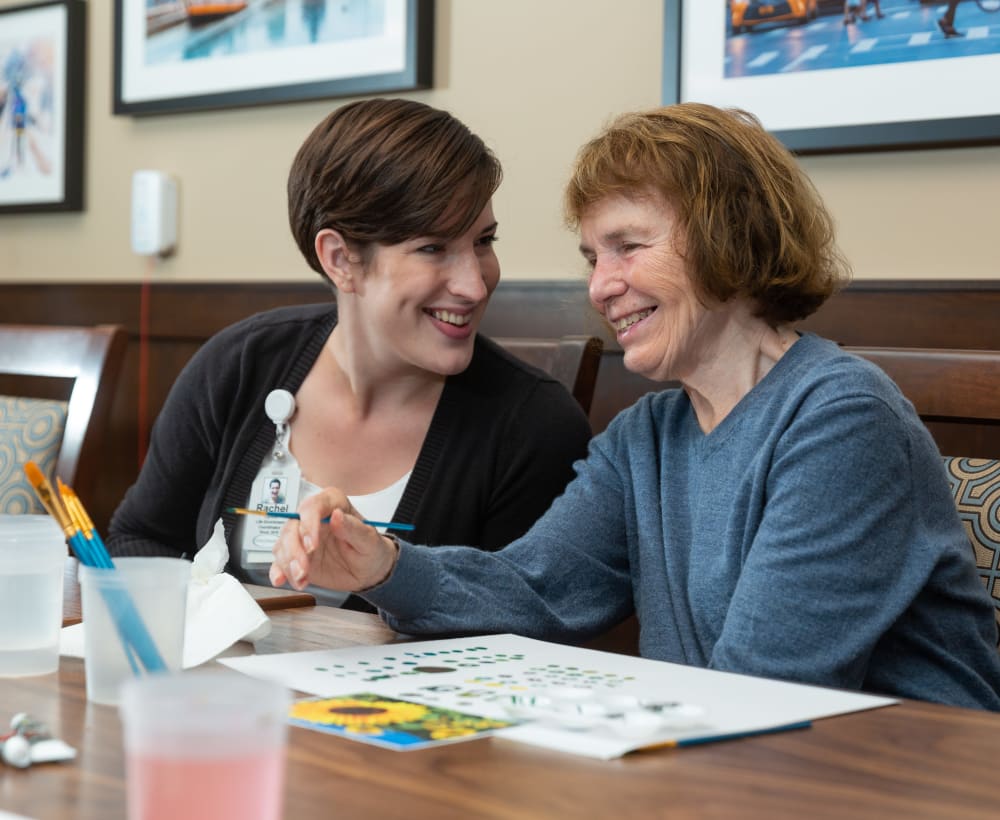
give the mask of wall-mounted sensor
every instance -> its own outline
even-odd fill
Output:
[[[163,172],[151,170],[139,170],[134,172],[132,182],[131,243],[133,252],[141,255],[162,256],[170,254],[176,246],[177,234],[177,186],[175,180]]]

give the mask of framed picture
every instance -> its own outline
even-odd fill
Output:
[[[53,211],[79,211],[83,209],[83,159],[85,8],[84,0],[49,0],[41,3],[0,8],[0,214]]]
[[[967,0],[951,7],[943,0],[930,4],[916,0],[888,0],[848,3],[837,0],[666,0],[663,81],[663,102],[696,101],[751,111],[790,148],[802,154],[990,144],[1000,143],[1000,59],[1000,38],[988,34],[1000,27],[1000,0]]]
[[[114,0],[114,113],[138,115],[188,111],[402,91],[429,87],[432,82],[434,0],[177,0]]]

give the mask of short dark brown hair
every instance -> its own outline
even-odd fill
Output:
[[[449,113],[412,100],[375,98],[356,102],[335,110],[319,123],[301,146],[291,166],[287,185],[290,226],[295,240],[310,266],[325,277],[314,248],[316,234],[325,228],[334,228],[360,252],[375,244],[393,244],[422,235],[456,237],[469,228],[498,188],[503,174],[500,163],[483,141]]]
[[[756,314],[772,324],[804,319],[850,279],[850,267],[835,245],[833,221],[816,190],[791,153],[748,112],[696,103],[685,103],[620,116],[579,152],[565,196],[566,221],[575,229],[588,208],[608,196],[639,197],[653,192],[674,206],[685,232],[683,247],[689,273],[700,295],[723,302],[740,294],[754,301]]]

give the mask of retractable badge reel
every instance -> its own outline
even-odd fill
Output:
[[[272,454],[274,460],[280,462],[285,459],[288,447],[288,423],[294,414],[295,410],[295,398],[288,390],[278,389],[270,392],[267,396],[265,402],[265,411],[268,417],[275,425],[276,431],[275,442]]]

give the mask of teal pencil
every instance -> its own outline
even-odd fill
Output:
[[[267,517],[298,520],[300,517],[298,513],[288,512],[280,512],[260,510],[253,510],[246,508],[231,507],[226,509],[226,512],[241,515],[253,515]],[[415,528],[413,524],[400,523],[377,521],[362,519],[363,523],[370,526],[403,531],[413,531]],[[329,521],[329,517],[321,520],[325,523]]]

